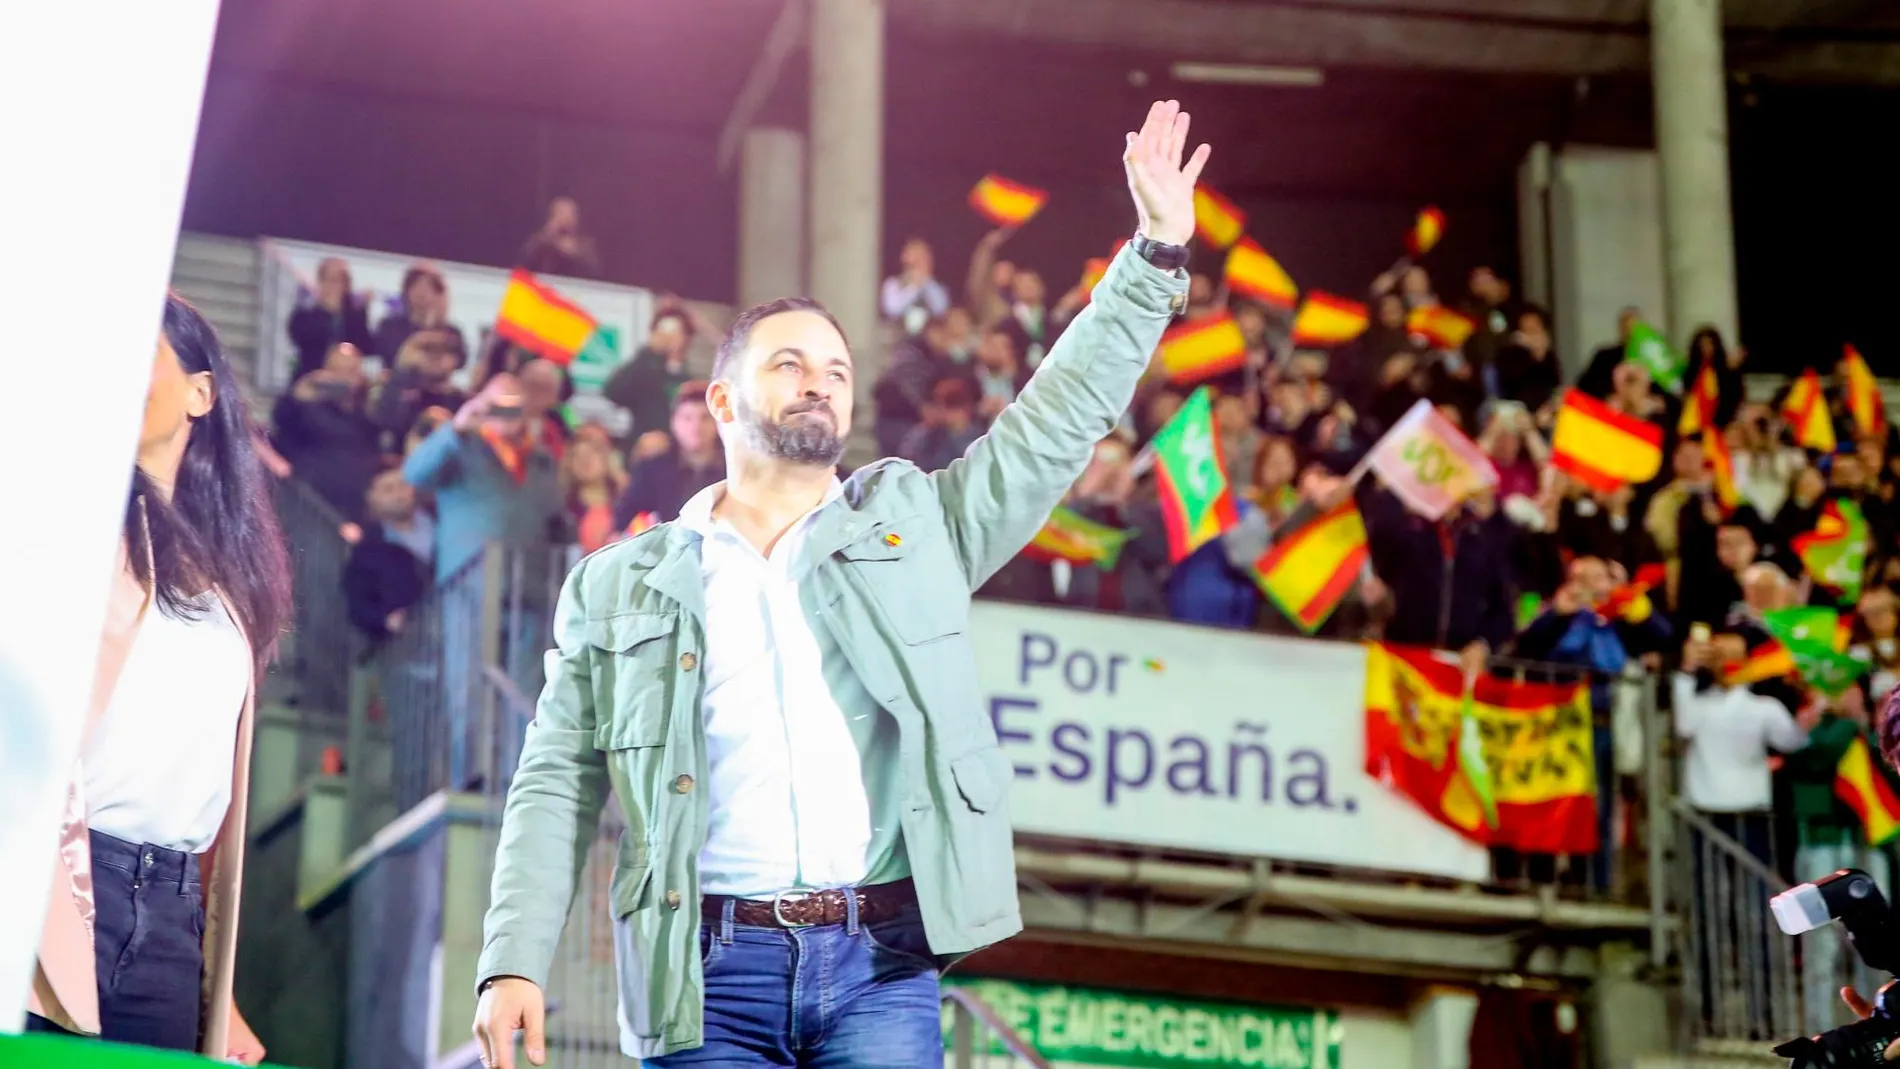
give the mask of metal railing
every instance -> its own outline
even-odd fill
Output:
[[[1037,1069],[1050,1069],[1050,1063],[1032,1046],[1006,1024],[990,1006],[968,989],[947,986],[942,988],[941,999],[948,1046],[948,1061],[952,1069],[996,1069],[1000,1067],[1024,1065]]]
[[[358,640],[352,629],[342,588],[343,575],[350,548],[341,531],[347,519],[307,484],[291,477],[274,481],[275,506],[290,549],[294,599],[292,627],[281,646],[275,676],[283,700],[313,718],[332,718],[340,723],[348,712],[350,665]]]

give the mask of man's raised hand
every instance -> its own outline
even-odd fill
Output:
[[[1128,184],[1137,210],[1140,232],[1151,240],[1172,245],[1185,245],[1194,234],[1193,190],[1212,149],[1202,143],[1184,163],[1183,158],[1189,127],[1189,117],[1174,100],[1154,102],[1140,131],[1127,134],[1123,161]]]

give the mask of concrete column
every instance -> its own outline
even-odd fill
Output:
[[[1412,1069],[1471,1069],[1469,1053],[1471,1031],[1477,1008],[1477,995],[1473,992],[1458,988],[1434,986],[1425,990],[1414,1002],[1410,1013],[1413,1037]]]
[[[804,294],[805,138],[798,130],[758,127],[745,130],[740,146],[738,300],[741,309],[782,297]]]
[[[1657,146],[1660,161],[1670,336],[1682,343],[1700,324],[1714,324],[1732,346],[1737,340],[1738,323],[1728,153],[1721,0],[1651,0],[1651,34]]]
[[[876,304],[880,275],[881,153],[884,112],[884,0],[812,0],[810,23],[810,123],[809,212],[811,249],[809,291],[838,317],[853,347],[859,403],[865,417],[855,420],[859,432],[869,432],[868,391],[883,363]]]

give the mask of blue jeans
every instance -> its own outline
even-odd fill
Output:
[[[942,1064],[944,1057],[937,970],[915,905],[876,925],[859,925],[854,914],[845,924],[785,929],[735,925],[729,903],[722,916],[707,916],[699,935],[705,978],[705,1045],[642,1062],[653,1069],[693,1066],[745,1069],[770,1066],[809,1069],[907,1069]]]

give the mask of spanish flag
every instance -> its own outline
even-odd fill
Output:
[[[1106,570],[1113,570],[1123,548],[1132,533],[1090,520],[1065,507],[1058,506],[1022,553],[1031,559],[1046,561],[1062,560],[1079,565],[1094,565]]]
[[[1409,333],[1423,337],[1433,350],[1459,350],[1474,331],[1477,324],[1470,318],[1443,305],[1421,305],[1408,312],[1406,326]]]
[[[1866,842],[1871,846],[1883,846],[1900,834],[1900,797],[1888,773],[1874,756],[1865,734],[1856,736],[1838,762],[1834,787],[1835,795],[1860,818]]]
[[[1596,609],[1597,614],[1607,619],[1620,619],[1632,624],[1640,624],[1653,614],[1654,606],[1649,594],[1652,590],[1665,584],[1667,577],[1666,565],[1651,562],[1640,567],[1634,577],[1627,583],[1614,589]]]
[[[1091,258],[1085,261],[1084,267],[1080,283],[1085,299],[1091,299],[1093,290],[1105,276],[1111,262],[1111,258]]]
[[[1838,445],[1822,383],[1816,371],[1810,368],[1792,384],[1781,408],[1781,413],[1788,423],[1797,445],[1826,454],[1834,453]]]
[[[1159,353],[1168,381],[1179,386],[1193,385],[1209,378],[1239,370],[1245,366],[1248,343],[1231,314],[1221,313],[1215,316],[1189,322],[1170,329],[1162,337]]]
[[[593,317],[525,270],[517,268],[509,277],[495,325],[495,333],[511,343],[565,367],[597,332],[598,325]]]
[[[1718,503],[1726,514],[1741,505],[1743,499],[1737,484],[1732,457],[1725,438],[1720,430],[1712,429],[1703,435],[1705,455],[1708,462]]]
[[[1444,213],[1437,206],[1427,206],[1419,212],[1411,229],[1406,236],[1405,243],[1409,256],[1415,259],[1426,254],[1438,243],[1444,233],[1446,221]]]
[[[1281,536],[1253,565],[1257,585],[1291,621],[1309,635],[1322,625],[1353,586],[1368,559],[1369,549],[1365,524],[1350,494],[1340,504]]]
[[[1704,364],[1684,401],[1678,427],[1678,435],[1685,437],[1706,431],[1717,435],[1721,429],[1715,427],[1715,415],[1719,400],[1719,386],[1713,366]]]
[[[1276,260],[1251,238],[1243,238],[1231,248],[1225,264],[1224,277],[1230,291],[1251,298],[1269,306],[1289,311],[1293,310],[1297,302],[1298,288],[1292,279]]]
[[[1721,678],[1724,685],[1737,686],[1786,677],[1797,673],[1798,667],[1791,652],[1778,640],[1770,638],[1749,650],[1742,661],[1722,665]]]
[[[1353,340],[1366,331],[1369,323],[1368,312],[1364,304],[1316,290],[1308,293],[1295,318],[1292,329],[1293,344],[1326,347],[1342,345]]]
[[[1015,182],[993,173],[981,179],[970,192],[969,201],[972,208],[999,227],[1020,227],[1037,214],[1047,201],[1048,195],[1045,191]]]
[[[625,536],[630,537],[637,535],[655,526],[658,522],[656,513],[649,511],[642,511],[632,517],[624,532]]]
[[[1878,437],[1886,428],[1885,402],[1880,393],[1877,381],[1864,359],[1852,344],[1846,346],[1839,368],[1848,408],[1852,416],[1857,433],[1862,437]]]
[[[1197,236],[1216,248],[1228,248],[1243,236],[1246,216],[1243,211],[1226,198],[1206,185],[1197,185],[1194,194],[1194,208]]]
[[[1368,645],[1365,675],[1366,773],[1439,821],[1480,843],[1538,853],[1592,854],[1598,849],[1596,776],[1591,754],[1591,711],[1588,685],[1508,681],[1484,674],[1468,684],[1459,668],[1425,649],[1374,643]]]
[[[1625,483],[1642,483],[1654,477],[1661,466],[1662,429],[1649,421],[1618,412],[1604,402],[1572,388],[1566,392],[1556,418],[1551,444],[1553,465],[1592,488],[1607,492]]]

